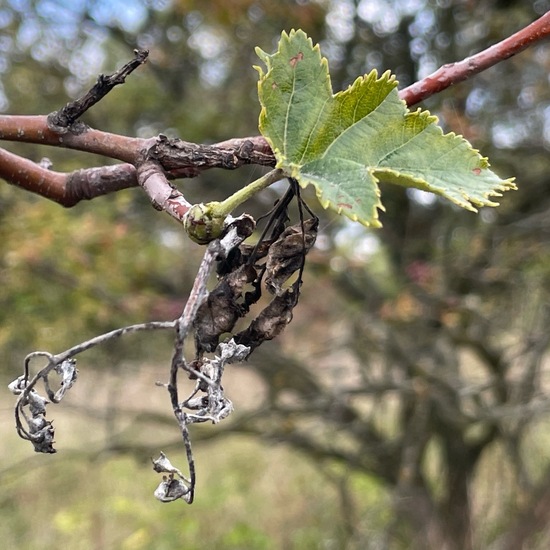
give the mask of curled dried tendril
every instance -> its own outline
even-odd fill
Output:
[[[12,393],[19,396],[15,409],[16,423],[18,435],[32,443],[36,452],[51,454],[55,453],[54,442],[54,430],[52,422],[46,419],[46,406],[50,403],[59,403],[76,381],[78,372],[76,368],[76,360],[71,358],[62,361],[58,363],[52,362],[53,356],[43,351],[28,355],[25,361],[25,374],[10,383],[8,387]],[[28,365],[31,358],[37,356],[48,356],[49,364],[44,368],[29,382],[28,375]],[[34,388],[38,379],[42,379],[48,398],[41,396]],[[50,374],[58,375],[61,379],[59,387],[55,392],[51,389]]]
[[[243,361],[262,343],[279,335],[290,322],[299,299],[305,257],[315,242],[318,226],[317,217],[302,220],[302,203],[297,185],[292,185],[283,198],[275,205],[266,228],[257,243],[253,245],[243,242],[255,231],[255,221],[248,215],[228,219],[221,234],[209,243],[184,309],[179,318],[168,322],[151,322],[119,328],[81,343],[58,355],[42,352],[31,353],[25,359],[24,374],[10,384],[9,389],[18,397],[15,409],[16,426],[19,435],[33,444],[35,451],[43,453],[55,453],[53,423],[46,418],[47,405],[59,403],[78,379],[75,355],[124,334],[141,330],[166,329],[174,331],[176,336],[169,383],[159,385],[168,389],[174,414],[180,427],[187,457],[188,478],[162,454],[153,463],[154,470],[164,476],[153,495],[162,502],[181,500],[191,504],[194,498],[196,480],[194,462],[188,428],[191,424],[207,422],[218,423],[233,411],[233,404],[223,391],[222,378],[226,365]],[[268,302],[243,330],[236,331],[237,322],[249,314],[253,305],[261,299],[263,290],[267,290]],[[183,400],[179,398],[178,375],[183,370],[195,384]],[[301,223],[288,226],[287,207],[295,196],[298,200]],[[185,340],[194,331],[195,347],[194,358],[188,362],[184,356]],[[29,362],[37,357],[45,357],[48,363],[31,378]],[[216,286],[209,293],[206,286],[215,267],[218,278]],[[39,393],[37,386],[42,380],[45,396]]]

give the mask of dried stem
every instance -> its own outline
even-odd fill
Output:
[[[45,378],[55,367],[64,361],[73,357],[98,345],[127,334],[147,330],[162,330],[173,329],[176,325],[176,321],[169,321],[167,322],[152,322],[137,324],[119,328],[109,332],[97,336],[91,339],[76,345],[58,354],[54,355],[47,352],[34,352],[28,355],[25,361],[25,378],[27,381],[25,388],[18,400],[18,403],[26,399],[36,384],[41,378]],[[44,356],[48,358],[48,364],[40,370],[28,381],[29,360],[40,356]]]
[[[176,325],[176,321],[151,321],[153,322],[142,323],[119,328],[97,336],[74,346],[58,354],[54,355],[47,352],[35,352],[28,355],[26,359],[26,373],[28,370],[28,361],[34,357],[45,356],[49,359],[47,366],[42,369],[28,382],[22,395],[25,396],[32,390],[40,378],[45,377],[56,366],[64,361],[73,357],[98,345],[103,344],[113,339],[118,338],[126,334],[148,330],[163,330],[174,329]]]
[[[77,373],[75,366],[74,356],[93,347],[125,334],[144,330],[167,329],[174,329],[175,321],[170,322],[152,322],[128,326],[114,330],[81,343],[57,355],[53,355],[49,352],[37,351],[26,356],[24,364],[24,374],[9,385],[11,391],[18,396],[14,411],[16,428],[18,433],[22,438],[32,442],[37,452],[56,453],[53,446],[54,431],[51,421],[46,421],[46,406],[49,402],[58,403],[76,379]],[[47,364],[42,368],[29,380],[30,361],[38,357],[47,357]],[[62,376],[61,387],[55,392],[51,389],[49,377],[52,372]],[[42,379],[48,399],[39,395],[34,386]],[[24,411],[28,406],[31,416]]]
[[[216,420],[207,416],[200,418],[191,416],[183,410],[198,391],[198,386],[184,402],[180,404],[178,388],[178,376],[180,369],[190,371],[184,356],[185,341],[191,329],[200,306],[208,295],[207,285],[214,268],[216,260],[226,257],[230,251],[247,237],[251,233],[241,231],[240,224],[243,220],[248,225],[248,218],[244,216],[234,221],[230,226],[222,239],[216,239],[208,245],[197,273],[193,286],[181,316],[175,321],[176,335],[167,389],[169,393],[174,414],[180,428],[183,441],[185,446],[190,478],[189,489],[184,498],[188,504],[193,503],[196,480],[196,475],[189,431],[188,424],[198,421]],[[216,387],[214,391],[221,387],[220,380],[214,380]]]
[[[220,251],[220,245],[218,239],[209,244],[204,255],[183,312],[176,322],[176,335],[170,373],[170,380],[167,388],[170,395],[173,409],[176,416],[179,421],[182,413],[179,401],[178,392],[178,373],[180,368],[185,368],[185,359],[183,354],[184,350],[185,340],[190,330],[198,309],[203,300],[207,295],[207,283],[214,267],[214,263]]]
[[[81,125],[75,128],[74,124],[84,113],[109,93],[116,85],[123,84],[127,76],[146,61],[149,53],[147,50],[134,50],[135,58],[111,75],[100,75],[95,85],[81,97],[69,103],[59,111],[54,112],[48,116],[49,127],[53,130],[59,133],[65,133],[69,131],[76,133],[80,133],[86,130],[86,125]]]

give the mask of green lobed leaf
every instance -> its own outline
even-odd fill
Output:
[[[257,48],[256,52],[267,68],[265,72],[259,67],[260,130],[272,148],[279,168],[289,177],[297,179],[301,186],[314,185],[321,204],[365,225],[379,226],[378,209],[383,209],[378,182],[392,183],[436,193],[467,209],[475,211],[477,206],[497,206],[490,197],[501,196],[502,191],[516,188],[512,179],[502,180],[489,169],[488,161],[462,137],[452,133],[444,135],[437,123],[437,118],[426,111],[410,111],[399,97],[395,78],[388,71],[379,78],[376,70],[358,79],[346,90],[333,95],[327,61],[302,30],[293,30],[288,34],[283,31],[276,54],[269,55]]]

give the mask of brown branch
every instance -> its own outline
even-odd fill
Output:
[[[164,169],[179,177],[191,177],[199,174],[202,170],[212,168],[222,168],[228,170],[236,169],[247,164],[270,166],[275,166],[275,158],[266,140],[261,136],[233,139],[212,145],[195,144],[176,139],[169,140],[161,135],[157,142],[149,151],[149,157],[154,159],[161,164]]]
[[[410,107],[451,86],[468,79],[477,74],[500,62],[513,56],[539,41],[546,38],[550,35],[550,11],[536,21],[509,37],[479,53],[458,62],[444,65],[433,73],[399,92],[399,95]]]
[[[149,53],[147,50],[134,50],[135,58],[111,75],[106,76],[102,74],[98,77],[96,84],[85,94],[81,97],[69,103],[60,110],[52,113],[48,117],[49,128],[59,133],[65,133],[69,131],[76,133],[80,133],[86,130],[87,127],[82,123],[79,127],[75,127],[74,123],[90,108],[98,102],[117,85],[123,84],[125,80],[132,72],[146,61]]]
[[[78,170],[68,174],[65,188],[64,201],[59,203],[66,207],[70,207],[75,205],[82,200],[90,200],[96,197],[105,195],[125,189],[138,186],[135,167],[133,165],[124,163],[112,166],[104,166],[93,168]]]
[[[8,182],[8,183],[37,194],[56,202],[62,202],[65,192],[65,187],[67,183],[67,175],[62,173],[51,171],[32,161],[9,152],[0,147],[0,177]]]
[[[104,195],[124,189],[137,186],[137,181],[135,169],[132,164],[123,164],[79,170],[69,173],[62,173],[47,169],[41,165],[0,148],[0,177],[9,183],[58,203],[66,207],[71,207],[83,200],[90,200],[98,196]]]
[[[82,200],[86,200],[139,185],[134,164],[139,164],[144,157],[156,162],[165,172],[168,179],[193,177],[210,168],[236,169],[246,164],[273,166],[276,161],[265,139],[261,136],[235,139],[212,145],[200,145],[179,140],[169,140],[164,136],[148,139],[129,138],[91,129],[80,135],[68,133],[61,137],[45,127],[45,117],[0,116],[0,138],[62,146],[73,149],[103,154],[132,163],[85,169],[66,174],[49,170],[27,159],[0,149],[0,177],[12,184],[68,207],[73,206]],[[163,208],[180,220],[183,211],[180,207],[181,197],[172,195],[178,190],[173,190],[170,200]],[[7,119],[7,124],[2,129],[2,119]]]
[[[68,132],[62,135],[48,128],[48,121],[46,116],[38,115],[34,116],[0,115],[0,140],[40,144],[66,148],[92,153],[134,164],[142,150],[146,149],[155,143],[155,138],[149,139],[133,138],[89,128],[83,133],[75,134]]]
[[[134,138],[89,128],[85,132],[78,134],[67,133],[62,136],[49,128],[46,116],[0,115],[0,140],[40,144],[60,147],[92,153],[134,164],[141,161],[143,152],[150,149],[150,156],[159,162],[166,171],[172,172],[172,177],[192,177],[198,175],[203,169],[212,168],[235,169],[245,164],[253,164],[271,166],[275,165],[275,159],[265,139],[261,136],[232,139],[212,145],[196,144],[177,139],[169,139],[162,135],[157,138]]]

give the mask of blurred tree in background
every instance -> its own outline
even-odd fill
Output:
[[[550,262],[550,192],[548,153],[550,146],[550,49],[542,44],[424,102],[446,130],[462,134],[491,159],[494,170],[504,177],[516,176],[519,190],[503,198],[501,207],[472,215],[422,192],[393,187],[384,188],[383,230],[371,231],[322,211],[319,242],[309,256],[302,299],[284,336],[254,353],[248,367],[253,377],[242,390],[245,403],[225,425],[199,429],[196,439],[243,433],[270,442],[284,442],[301,452],[335,489],[337,514],[326,517],[308,538],[293,538],[291,521],[272,532],[247,522],[246,504],[221,538],[200,544],[195,533],[205,533],[210,504],[204,503],[187,532],[160,533],[143,518],[127,548],[457,548],[547,548],[550,543],[550,462],[547,450]],[[550,2],[502,0],[279,0],[140,0],[84,2],[4,0],[0,2],[0,111],[15,114],[47,114],[88,88],[96,76],[128,60],[134,47],[150,49],[149,63],[84,116],[87,124],[108,131],[149,138],[160,132],[198,143],[258,134],[254,46],[271,51],[282,29],[301,28],[320,44],[329,61],[334,88],[338,91],[372,68],[395,72],[402,88],[452,61],[460,60],[515,32],[550,9]],[[23,357],[32,349],[63,349],[99,332],[145,319],[171,319],[179,313],[203,252],[184,238],[177,224],[157,214],[137,188],[65,209],[2,184],[0,188],[0,346],[6,383],[19,374]],[[135,376],[120,364],[159,362],[166,339],[121,341],[86,356],[86,377],[110,368],[110,375]],[[104,448],[147,458],[159,447],[150,437],[151,423],[160,433],[169,416],[147,414],[147,405],[135,406],[129,432],[111,431]],[[256,176],[253,167],[232,172],[210,171],[184,183],[189,200],[221,199]],[[21,144],[7,147],[36,160],[47,155],[59,171],[97,164],[93,156]],[[11,485],[2,515],[17,518],[2,536],[30,536],[24,518],[25,498]],[[257,489],[243,475],[230,497],[242,503]],[[271,189],[246,209],[255,215],[267,211],[277,195]],[[95,540],[89,525],[87,548],[121,548],[109,538]],[[225,450],[231,468],[249,469],[246,453],[233,461]],[[25,540],[21,548],[51,548],[46,541]],[[297,518],[322,512],[314,501]],[[273,495],[273,509],[289,506]],[[146,431],[137,427],[141,417],[147,418]],[[106,520],[90,515],[92,526]]]

